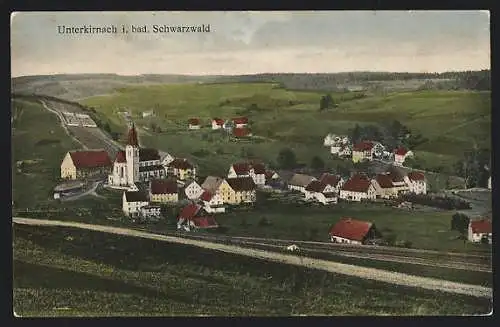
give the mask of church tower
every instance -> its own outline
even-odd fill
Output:
[[[132,186],[139,181],[139,145],[138,141],[137,134],[134,123],[133,122],[128,134],[126,149],[127,176],[128,182],[128,186]]]

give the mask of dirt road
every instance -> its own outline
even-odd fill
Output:
[[[403,286],[421,288],[436,291],[487,298],[492,298],[492,289],[487,287],[446,281],[432,278],[422,277],[370,268],[334,262],[330,261],[290,255],[267,251],[245,248],[236,246],[163,235],[149,233],[135,230],[115,227],[96,225],[73,222],[67,222],[51,220],[43,220],[13,217],[13,223],[40,226],[51,226],[70,227],[129,236],[182,244],[210,249],[223,252],[237,254],[265,260],[290,264],[328,271],[334,273],[378,281]]]

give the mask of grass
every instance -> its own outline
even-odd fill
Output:
[[[67,151],[79,148],[79,145],[69,138],[59,123],[57,116],[48,112],[38,103],[19,100],[14,100],[12,105],[16,118],[13,122],[12,137],[12,154],[13,200],[17,207],[25,207],[50,202],[52,195],[52,188],[56,185],[60,175],[60,164]]]
[[[340,107],[320,113],[318,109],[321,92],[289,91],[270,83],[229,83],[227,84],[199,85],[195,84],[140,86],[122,88],[113,94],[85,99],[81,103],[94,107],[112,121],[115,126],[124,126],[124,121],[118,116],[117,111],[127,107],[135,116],[146,110],[153,109],[157,112],[157,117],[150,119],[137,118],[139,124],[148,124],[152,121],[161,126],[165,133],[143,137],[143,142],[168,150],[179,156],[189,156],[194,150],[205,149],[214,150],[219,147],[236,156],[240,153],[233,150],[242,144],[230,144],[222,138],[213,137],[213,141],[199,140],[205,131],[187,132],[187,118],[198,117],[208,126],[212,117],[230,118],[235,116],[244,115],[249,117],[254,134],[268,138],[264,143],[247,143],[243,145],[257,155],[269,160],[276,159],[276,150],[286,146],[295,149],[299,160],[309,164],[312,154],[319,154],[328,159],[328,150],[321,146],[324,136],[329,132],[344,133],[355,124],[384,123],[397,119],[430,140],[414,149],[416,156],[420,156],[425,165],[433,168],[441,166],[449,170],[452,164],[461,157],[464,150],[475,143],[490,148],[491,101],[489,92],[451,91],[421,91],[393,93],[386,95],[369,95],[363,98],[356,98],[356,93],[337,93],[331,94]],[[209,161],[218,160],[226,162],[232,159],[213,154],[204,159]],[[252,104],[256,104],[257,108],[249,109]]]
[[[337,275],[325,272],[257,260],[185,246],[87,231],[59,228],[22,226],[14,225],[14,310],[22,316],[104,316],[137,315],[143,316],[200,315],[269,315],[273,316],[305,314],[346,315],[455,315],[487,313],[492,305],[489,300],[402,287]]]
[[[490,247],[471,243],[465,243],[457,238],[458,234],[454,231],[450,231],[450,220],[455,211],[433,211],[427,212],[407,211],[376,204],[340,203],[334,206],[310,206],[291,202],[286,204],[268,200],[264,203],[260,204],[254,209],[244,210],[235,208],[224,214],[216,215],[217,222],[226,228],[224,233],[230,235],[263,237],[284,239],[329,241],[328,230],[342,217],[348,217],[373,222],[383,234],[395,234],[398,241],[410,241],[415,248],[444,251],[467,252],[491,252]],[[264,218],[268,220],[273,224],[269,226],[260,226],[259,221]]]

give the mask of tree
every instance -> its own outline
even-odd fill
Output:
[[[295,167],[296,167],[297,162],[296,161],[296,156],[294,152],[291,149],[287,148],[283,148],[279,153],[277,159],[277,163],[280,168],[285,169],[291,169]]]
[[[358,143],[360,140],[361,142],[362,134],[361,127],[360,127],[357,123],[351,131],[350,129],[350,137],[353,143]]]
[[[335,104],[333,99],[331,95],[329,94],[325,95],[320,98],[320,111],[334,107],[335,107]]]
[[[107,121],[103,126],[103,128],[106,132],[111,133],[111,128],[109,123]]]
[[[318,156],[314,156],[311,161],[311,168],[315,170],[319,170],[324,168],[325,164],[321,157]]]
[[[470,220],[468,216],[460,213],[456,213],[452,216],[451,223],[451,230],[455,230],[464,235],[467,232]]]

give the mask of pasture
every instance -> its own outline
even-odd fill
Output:
[[[245,147],[253,154],[266,160],[274,160],[279,149],[289,147],[296,151],[299,161],[309,164],[313,153],[329,159],[328,149],[321,146],[324,136],[330,132],[341,134],[345,133],[356,124],[385,124],[397,119],[429,140],[413,150],[428,169],[443,167],[446,172],[451,173],[451,165],[461,158],[463,151],[475,145],[489,147],[490,141],[491,105],[490,92],[454,91],[427,91],[397,92],[381,95],[358,92],[331,93],[337,108],[319,111],[319,102],[323,93],[312,91],[291,91],[270,83],[230,83],[225,84],[178,84],[124,87],[112,94],[85,99],[81,103],[94,108],[112,122],[113,127],[125,133],[125,122],[118,112],[127,109],[138,124],[147,127],[153,122],[162,129],[160,133],[143,131],[142,142],[148,145],[156,146],[175,155],[188,157],[198,150],[204,149],[211,153],[199,161],[223,161],[227,164],[240,154],[241,148]],[[210,123],[213,117],[230,118],[243,115],[249,118],[252,131],[256,136],[251,141],[232,144],[219,134],[211,134]],[[198,116],[205,126],[199,131],[187,131],[187,119]],[[156,117],[143,119],[140,112],[155,110]],[[218,152],[230,154],[231,158],[226,158]]]
[[[94,232],[60,228],[20,226],[15,225],[13,232],[14,266],[13,301],[15,313],[25,317],[48,316],[166,316],[206,315],[217,316],[278,316],[308,314],[333,315],[446,315],[483,314],[490,311],[491,305],[489,300],[395,286],[291,266],[179,245]]]

